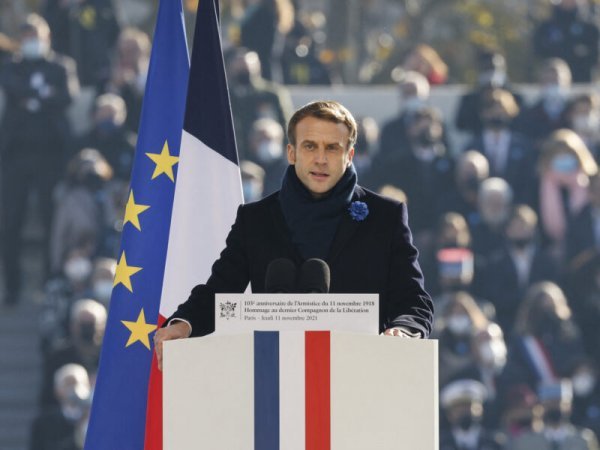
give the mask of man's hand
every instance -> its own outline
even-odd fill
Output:
[[[160,369],[162,372],[162,346],[164,341],[187,338],[191,333],[190,327],[186,322],[177,321],[166,327],[158,329],[154,336],[154,345],[156,353],[159,371]]]
[[[407,338],[414,338],[418,336],[412,336],[404,330],[401,328],[390,328],[385,330],[383,334],[386,336],[395,336]]]

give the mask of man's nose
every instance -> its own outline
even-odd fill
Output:
[[[315,159],[315,162],[322,164],[327,163],[327,155],[325,149],[321,148],[320,147],[317,151]]]

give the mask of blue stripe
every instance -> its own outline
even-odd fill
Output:
[[[188,89],[188,97],[184,125],[184,130],[197,138],[209,147],[238,166],[238,161],[228,91],[220,42],[218,13],[214,4],[219,0],[200,0],[198,7]]]
[[[259,450],[279,450],[280,425],[279,420],[279,332],[263,332],[255,331],[254,336],[254,384],[255,440],[254,449]]]

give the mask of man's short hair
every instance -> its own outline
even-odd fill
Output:
[[[357,136],[357,123],[350,111],[337,101],[315,101],[304,106],[295,112],[289,122],[287,133],[289,142],[292,146],[296,146],[296,126],[301,120],[307,117],[312,117],[336,123],[344,124],[349,129],[349,140],[347,149],[353,147],[356,142]]]

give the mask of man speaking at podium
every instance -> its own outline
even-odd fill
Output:
[[[340,103],[332,101],[317,101],[304,106],[295,112],[289,123],[287,154],[289,165],[282,182],[281,190],[257,202],[240,206],[234,223],[226,241],[226,246],[212,268],[212,273],[206,284],[197,285],[186,302],[180,305],[165,327],[157,331],[154,338],[158,361],[162,364],[162,341],[205,335],[214,331],[215,293],[243,293],[250,281],[253,293],[266,293],[265,276],[270,263],[281,258],[289,259],[297,266],[312,258],[323,259],[330,266],[330,293],[378,293],[380,299],[379,328],[387,335],[421,338],[427,338],[431,330],[434,306],[424,287],[422,272],[417,261],[418,253],[412,242],[405,205],[373,193],[357,185],[357,175],[352,163],[357,135],[357,124],[351,113]]]

